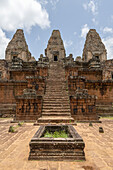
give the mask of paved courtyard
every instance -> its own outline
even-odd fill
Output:
[[[78,123],[75,127],[77,131],[82,137],[85,143],[85,149],[86,161],[72,162],[67,161],[69,162],[64,161],[60,162],[56,161],[28,161],[29,151],[29,143],[32,137],[39,127],[35,125],[34,127],[32,123],[27,123],[23,125],[24,126],[18,128],[18,132],[16,133],[8,133],[9,126],[12,125],[9,120],[10,119],[0,119],[0,170],[113,170],[113,120],[106,119],[102,119],[102,123],[101,124],[95,123],[94,122],[93,127],[90,127],[88,123]],[[101,126],[105,129],[103,134],[98,132],[99,126]]]

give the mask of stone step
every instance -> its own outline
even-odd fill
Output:
[[[48,95],[46,98],[46,95],[43,99],[44,101],[47,100],[58,100],[56,101],[60,100],[65,101],[69,101],[69,97],[67,96],[64,98],[56,96],[58,97],[52,97],[52,96],[48,98]]]
[[[66,82],[65,78],[59,77],[55,77],[55,78],[52,76],[48,76],[50,77],[46,80],[49,84],[50,82],[54,83],[55,81],[61,83],[61,84],[65,84],[65,80]]]
[[[56,102],[54,101],[59,102],[69,102],[69,99],[44,99],[43,102]]]
[[[69,111],[70,113],[70,107],[69,106],[65,107],[67,106],[63,107],[56,107],[48,106],[50,107],[43,106],[42,110],[45,111],[46,110],[47,111],[48,110],[53,111],[60,110],[60,111],[64,109],[67,113]]]
[[[62,93],[66,93],[67,92],[67,88],[61,88],[57,89],[53,88],[46,88],[46,93],[47,91],[50,92]]]
[[[45,105],[50,104],[48,105],[52,104],[51,105],[61,104],[59,105],[64,104],[69,105],[69,101],[51,101],[47,100],[49,101],[43,101],[43,105]]]
[[[60,96],[47,96],[46,98],[46,96],[42,99],[47,100],[51,100],[60,99],[64,99],[69,100],[69,97],[67,96],[64,97]]]
[[[50,93],[53,94],[51,93],[56,94],[65,95],[65,94],[69,95],[68,94],[66,89],[46,89],[46,92]]]
[[[57,89],[66,89],[66,86],[61,86],[54,84],[50,84],[52,85],[46,85],[46,89],[52,89],[50,90],[54,89],[52,90]]]
[[[69,96],[66,90],[65,91],[59,90],[61,91],[55,91],[47,90],[46,92],[45,90],[45,95],[48,94],[54,95],[58,96],[58,95],[62,96],[66,95]]]
[[[53,107],[51,108],[56,107],[61,107],[59,108],[63,107],[67,107],[68,108],[69,107],[70,109],[70,104],[67,104],[69,105],[62,103],[64,104],[54,103],[56,104],[52,103],[46,103],[48,104],[44,104],[43,107],[50,107],[48,108]]]
[[[62,90],[60,89],[65,90],[66,88],[66,86],[56,86],[56,84],[52,85],[47,86],[46,84],[46,89],[55,90]]]
[[[51,77],[50,79],[50,77],[45,81],[48,83],[55,83],[56,81],[57,84],[61,83],[59,84],[65,85],[66,81],[63,77],[63,79],[59,77],[60,78],[55,78]]]
[[[47,92],[47,94],[53,94],[51,95],[55,94],[53,95],[59,95],[64,96],[65,95],[69,96],[67,91],[66,90],[62,90],[60,89],[59,91],[51,90],[46,90],[45,92],[45,96]]]
[[[44,98],[46,97],[49,98],[53,98],[51,97],[56,98],[60,98],[58,97],[63,98],[61,97],[65,98],[69,98],[69,95],[64,93],[65,94],[60,94],[62,95],[53,93],[49,92],[51,93],[45,93]]]
[[[53,74],[57,76],[60,76],[65,74],[64,70],[57,67],[55,68],[54,68],[48,71],[49,74]],[[57,75],[56,72],[56,68],[57,70]]]
[[[52,84],[54,83],[50,84],[46,84],[46,88],[57,89],[62,88],[66,88],[66,85],[59,85],[61,84],[57,85],[56,83]]]
[[[46,92],[61,92],[59,93],[64,92],[66,92],[66,88],[63,89],[61,88],[58,89],[46,88]]]
[[[50,83],[55,84],[56,83],[58,85],[66,85],[66,83],[63,79],[61,82],[60,77],[58,82],[58,78],[56,79],[50,78],[52,79],[48,79],[45,81],[49,84],[52,84]]]
[[[60,85],[63,84],[61,85],[65,85],[66,81],[65,83],[65,79],[61,79],[61,77],[56,78],[52,78],[52,77],[46,80],[46,82],[50,84],[50,83],[54,84],[55,82]]]
[[[54,108],[59,109],[65,108],[66,109],[70,109],[70,105],[66,105],[68,104],[64,105],[43,105],[43,109],[50,109],[48,108],[52,109],[56,109]]]
[[[42,113],[42,116],[47,117],[45,116],[50,116],[48,117],[53,116],[70,116],[70,113],[56,113],[54,112],[50,113],[46,112],[48,113],[44,112],[46,113]]]
[[[49,113],[54,112],[70,112],[70,109],[61,108],[59,109],[55,108],[57,109],[53,108],[55,109],[42,109],[42,112],[49,112],[47,113],[51,112]]]
[[[67,117],[59,116],[53,116],[49,117],[41,116],[43,117],[39,118],[37,122],[40,123],[73,123],[74,121],[74,119],[68,116]]]
[[[46,85],[46,90],[50,90],[57,91],[55,90],[62,91],[68,89],[65,87],[59,87],[55,88],[54,86],[57,86],[55,85],[51,87],[49,86],[48,88]]]
[[[55,84],[56,83],[58,85],[66,85],[66,82],[64,80],[60,81],[61,80],[58,81],[57,79],[53,79],[51,82],[51,79],[47,79],[46,83],[47,81],[48,84],[52,84],[50,83]],[[59,77],[59,79],[60,79],[60,78]]]

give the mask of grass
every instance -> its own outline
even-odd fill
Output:
[[[113,117],[111,116],[107,116],[105,117],[99,117],[102,119],[108,119],[113,120]]]
[[[0,117],[0,119],[12,119],[12,117],[4,117],[6,118]]]
[[[10,126],[9,128],[9,132],[14,133],[18,131],[17,129],[23,125],[25,123],[23,122],[19,122],[18,125],[14,126]]]
[[[68,133],[67,135],[65,131],[55,131],[53,134],[51,131],[51,133],[47,131],[44,135],[44,137],[48,137],[57,138],[68,138]]]
[[[10,126],[9,128],[9,132],[13,133],[17,132],[16,128],[14,126]]]
[[[20,122],[19,121],[18,126],[22,126],[24,123],[25,122]]]

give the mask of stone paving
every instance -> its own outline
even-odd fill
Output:
[[[29,151],[29,143],[32,137],[39,127],[40,126],[35,126],[34,127],[32,123],[27,123],[23,125],[24,126],[18,128],[18,132],[16,133],[8,133],[9,126],[12,125],[9,121],[9,119],[7,120],[0,119],[0,170],[113,170],[113,120],[111,120],[103,119],[103,120],[102,124],[95,123],[94,122],[93,127],[90,127],[88,123],[78,123],[75,127],[78,132],[82,137],[84,141],[86,146],[85,147],[86,161],[73,162],[65,161],[60,162],[58,161],[28,161]],[[104,133],[99,133],[98,129],[101,125],[104,129]]]

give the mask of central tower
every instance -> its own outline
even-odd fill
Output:
[[[63,41],[61,38],[61,36],[59,30],[53,30],[52,34],[48,42],[47,48],[45,49],[45,53],[46,57],[48,57],[50,62],[52,62],[61,61],[64,57],[65,59],[66,54],[65,56],[65,51]]]

